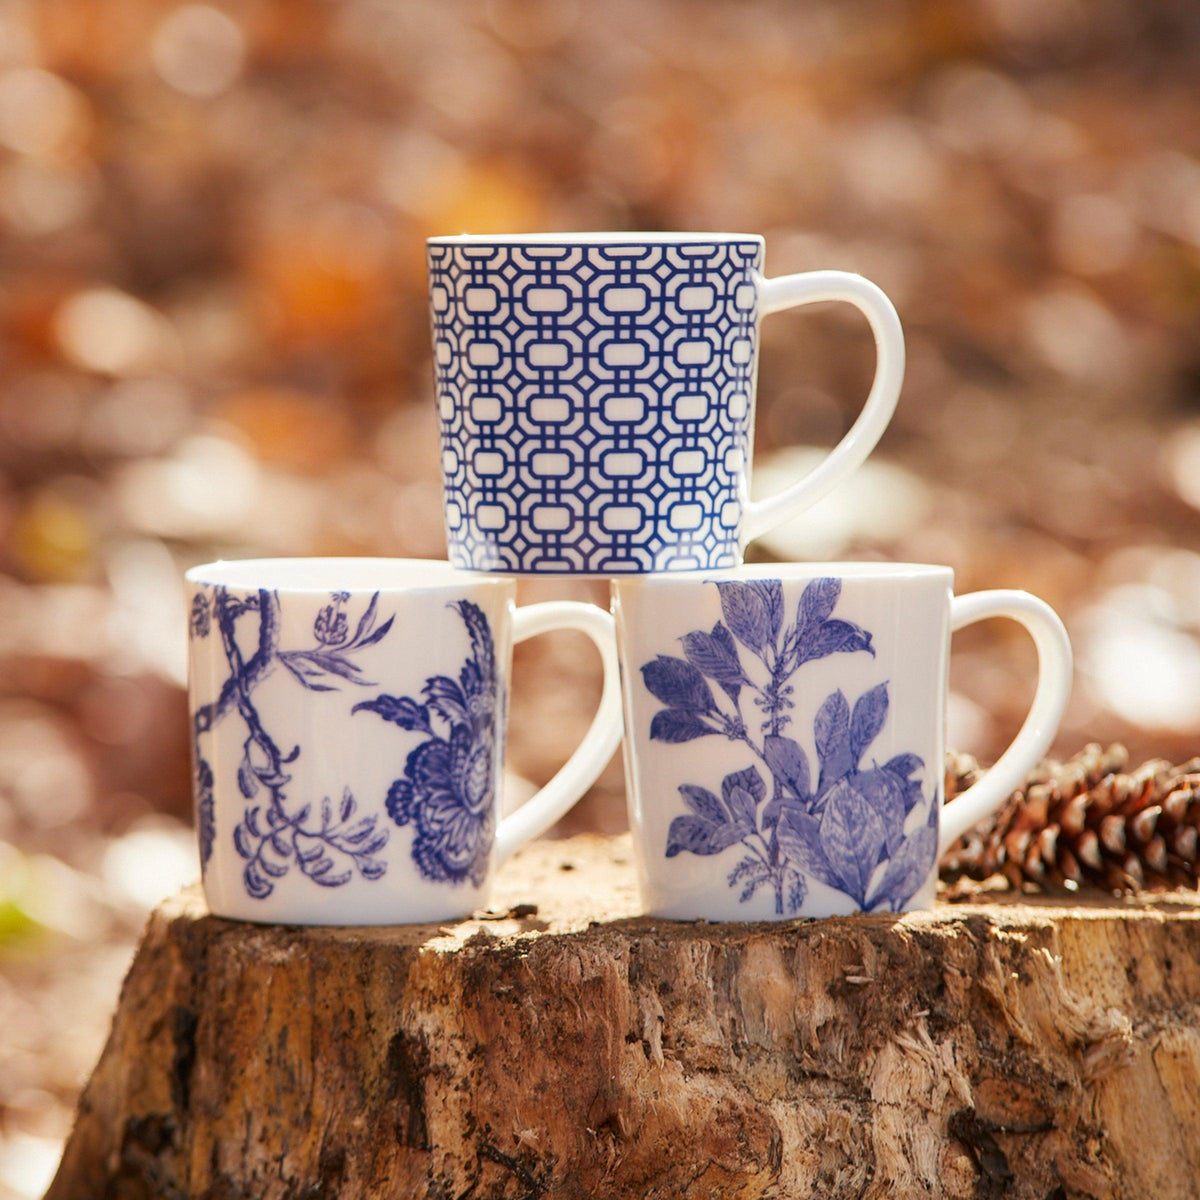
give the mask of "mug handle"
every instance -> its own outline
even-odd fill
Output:
[[[855,306],[866,316],[874,336],[877,352],[876,371],[868,398],[857,420],[841,441],[817,467],[776,495],[747,505],[743,540],[747,543],[817,502],[866,460],[888,426],[899,398],[905,367],[905,347],[901,324],[892,303],[878,286],[857,274],[828,270],[783,276],[772,279],[757,276],[760,317],[801,305],[829,301],[845,301]]]
[[[553,601],[525,606],[515,611],[512,626],[514,644],[553,630],[572,629],[585,633],[599,649],[604,671],[604,683],[600,702],[587,733],[569,759],[544,787],[514,812],[499,821],[495,844],[497,861],[502,861],[559,820],[595,781],[615,753],[622,736],[622,713],[613,616],[596,606],[575,601]]]
[[[1047,751],[1057,731],[1070,693],[1073,661],[1070,641],[1062,621],[1045,602],[1026,592],[1014,590],[989,590],[952,598],[951,627],[953,632],[975,622],[995,617],[1008,617],[1024,625],[1034,640],[1038,656],[1038,681],[1034,699],[1022,728],[1003,755],[982,779],[944,806],[941,813],[939,857],[974,825],[997,810],[1021,784]]]

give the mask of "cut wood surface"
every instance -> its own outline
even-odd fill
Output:
[[[245,925],[209,917],[198,891],[187,891],[154,912],[122,992],[110,1040],[87,1088],[49,1200],[421,1197],[822,1197],[1172,1198],[1200,1196],[1200,910],[1193,897],[1038,899],[1001,896],[924,913],[754,925],[681,924],[639,917],[628,840],[588,837],[535,844],[501,870],[492,917],[439,927],[325,929]]]

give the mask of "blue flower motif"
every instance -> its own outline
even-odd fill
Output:
[[[339,646],[347,640],[349,633],[349,627],[346,615],[342,610],[342,606],[348,598],[348,593],[341,592],[331,594],[331,603],[321,608],[314,623],[314,635],[318,643],[327,646]]]
[[[209,635],[211,626],[211,610],[208,596],[202,591],[198,591],[193,599],[190,617],[190,626],[192,637],[203,639]]]
[[[492,763],[493,750],[490,739],[474,743],[469,729],[462,724],[452,729],[449,740],[432,739],[421,744],[408,757],[404,775],[391,786],[386,804],[388,813],[399,826],[416,825],[412,854],[422,874],[431,880],[460,882],[468,877],[476,887],[482,885],[486,876],[494,827]]]
[[[204,760],[198,757],[195,768],[196,818],[202,872],[206,869],[214,847],[216,833],[215,826],[214,781],[211,766]]]
[[[426,680],[420,700],[383,694],[354,706],[354,711],[370,711],[400,728],[429,735],[407,757],[403,776],[393,782],[386,801],[386,809],[398,827],[413,825],[415,832],[411,853],[420,873],[429,880],[459,884],[467,880],[480,887],[488,874],[494,830],[494,776],[497,685],[493,639],[485,614],[474,603],[463,601],[453,605],[467,627],[472,651],[456,679],[437,675]]]
[[[366,687],[360,668],[350,657],[378,643],[389,633],[394,617],[376,627],[378,593],[373,595],[351,641],[344,636],[336,649],[323,644],[312,650],[284,651],[278,645],[280,616],[278,596],[268,591],[238,598],[219,586],[212,595],[198,594],[191,610],[192,635],[206,638],[215,625],[230,672],[216,698],[193,713],[196,810],[202,872],[206,870],[216,839],[213,769],[203,755],[202,740],[222,720],[236,713],[248,732],[236,774],[238,786],[248,805],[232,834],[233,847],[245,861],[242,877],[246,893],[259,900],[271,895],[276,881],[295,867],[314,884],[328,888],[344,886],[356,873],[368,882],[385,875],[386,863],[376,856],[387,845],[389,832],[374,813],[355,819],[357,802],[347,789],[336,810],[327,796],[316,811],[310,801],[294,807],[287,793],[293,777],[287,768],[302,754],[298,745],[286,754],[265,727],[253,699],[254,690],[279,662],[309,691],[335,691],[334,676]],[[258,614],[256,648],[247,659],[236,626],[250,614]],[[322,612],[335,611],[347,629],[347,619],[339,607],[350,597],[342,593]]]

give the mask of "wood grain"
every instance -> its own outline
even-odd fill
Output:
[[[1200,1196],[1200,911],[1192,897],[1019,901],[940,906],[931,913],[738,926],[639,919],[627,839],[581,838],[535,844],[500,873],[494,916],[450,926],[327,930],[239,924],[209,917],[197,892],[183,893],[153,914],[121,995],[111,1037],[86,1091],[50,1199],[418,1197],[823,1197],[1179,1198]]]

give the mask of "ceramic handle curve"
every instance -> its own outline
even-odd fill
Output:
[[[760,316],[794,307],[824,301],[844,301],[857,307],[868,319],[875,341],[877,353],[876,371],[869,395],[860,415],[843,439],[816,468],[772,497],[747,504],[743,530],[743,545],[819,501],[869,456],[889,424],[899,397],[905,370],[905,346],[902,328],[894,306],[879,287],[859,275],[837,271],[817,271],[769,279],[757,277]]]
[[[955,631],[975,622],[994,617],[1007,617],[1021,623],[1031,635],[1037,648],[1039,671],[1035,697],[1025,721],[1013,742],[983,778],[941,809],[939,856],[976,823],[995,812],[1024,781],[1030,770],[1040,761],[1055,737],[1070,694],[1073,658],[1069,639],[1060,617],[1043,601],[1023,591],[996,590],[974,593],[952,599],[951,628]]]
[[[570,601],[555,601],[526,606],[514,612],[513,639],[518,643],[536,635],[560,629],[571,629],[583,632],[594,642],[600,654],[604,671],[604,683],[600,702],[588,730],[578,747],[552,779],[522,806],[499,822],[496,838],[497,861],[502,861],[555,823],[578,801],[608,764],[622,738],[622,714],[613,616],[594,605]]]

